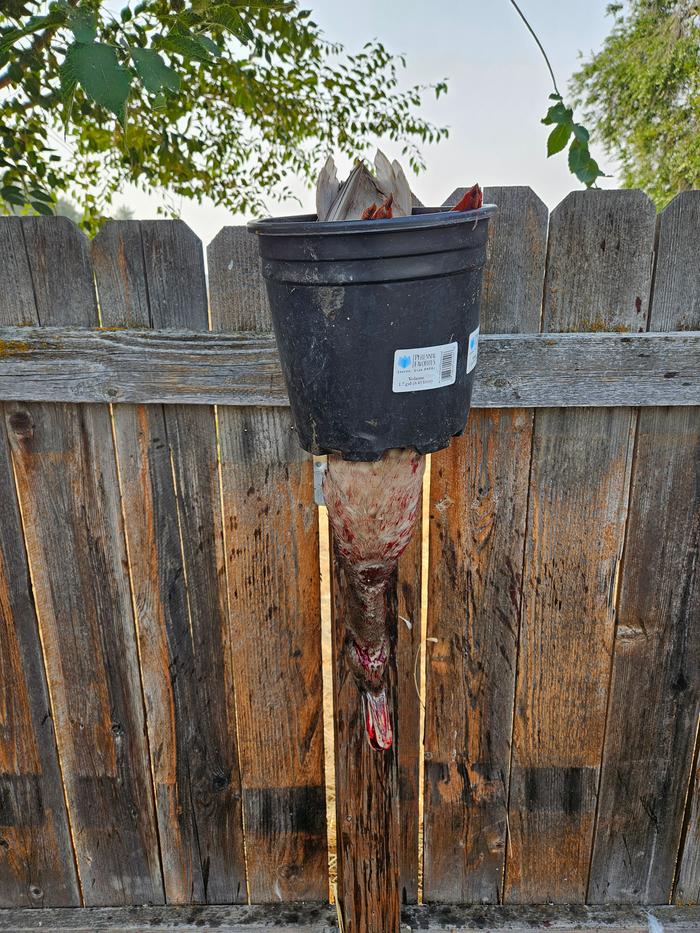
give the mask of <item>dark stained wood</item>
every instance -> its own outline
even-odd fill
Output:
[[[6,405],[6,422],[22,510],[67,801],[84,900],[89,905],[161,902],[163,897],[137,651],[109,411],[104,405],[22,404]],[[65,218],[22,218],[35,302],[34,324],[96,326],[97,313],[87,239]]]
[[[114,409],[114,424],[138,627],[166,897],[170,903],[238,903],[247,900],[233,678],[229,641],[216,433],[213,409],[196,406],[123,406]],[[103,228],[93,245],[94,264],[104,324],[206,329],[208,325],[207,297],[201,243],[182,222],[116,222]]]
[[[614,628],[616,581],[624,534],[635,418],[628,408],[598,410],[544,410],[536,412],[526,542],[519,659],[516,692],[509,815],[510,839],[505,880],[506,902],[580,902],[585,898],[594,824]],[[551,215],[543,312],[543,330],[646,329],[655,220],[653,205],[641,192],[586,191],[569,195]]]
[[[336,786],[336,820],[338,867],[338,896],[346,933],[398,933],[400,924],[400,891],[399,768],[401,733],[400,717],[397,713],[397,675],[396,640],[398,623],[397,584],[392,582],[388,589],[387,625],[392,643],[391,657],[387,675],[387,694],[389,706],[393,713],[394,741],[392,748],[383,752],[373,751],[366,737],[361,697],[348,666],[345,648],[346,614],[353,611],[352,588],[334,546],[331,564],[331,585]]]
[[[681,905],[700,905],[700,758],[699,747],[700,736],[696,736],[695,762],[687,802],[687,814],[685,832],[677,866],[678,874],[674,894],[674,903]]]
[[[8,933],[51,929],[65,933],[141,933],[145,930],[161,933],[176,930],[180,933],[196,933],[201,930],[215,930],[219,933],[251,933],[274,930],[278,933],[332,933],[338,929],[334,910],[326,905],[293,905],[205,907],[158,907],[29,911],[23,910],[0,911],[0,929]],[[660,906],[648,909],[626,907],[546,906],[452,906],[409,906],[402,911],[402,929],[424,931],[509,931],[513,933],[565,933],[583,933],[589,931],[612,933],[649,933],[655,920],[666,933],[696,933],[700,925],[700,909]]]
[[[418,898],[418,855],[420,756],[421,752],[420,717],[420,701],[416,686],[416,677],[421,671],[416,666],[421,643],[422,528],[422,516],[418,516],[410,545],[399,559],[397,589],[397,648],[396,652],[397,678],[396,706],[394,711],[398,734],[399,802],[400,819],[399,826],[399,893],[401,904],[415,904]]]
[[[11,455],[3,421],[0,436],[0,907],[79,906],[80,895],[59,768],[52,716],[11,461]],[[21,222],[18,218],[2,218],[0,228],[0,325],[35,319],[36,309]]]
[[[312,459],[299,447],[288,410],[244,407],[218,409],[232,651],[235,675],[244,820],[250,897],[253,902],[323,900],[328,897],[328,876],[323,739],[318,514],[313,499]],[[270,330],[271,323],[260,275],[256,241],[242,228],[225,228],[208,248],[212,326],[218,331]]]
[[[671,897],[700,707],[700,408],[679,409],[653,408],[639,413],[628,522],[618,600],[617,625],[599,803],[588,899],[593,902],[662,903]],[[650,327],[654,330],[700,329],[700,191],[680,194],[664,211],[660,218]]]
[[[446,902],[500,902],[507,835],[507,803],[522,568],[532,430],[532,411],[517,409],[510,411],[472,411],[464,437],[453,440],[449,449],[433,455],[431,474],[430,583],[428,613],[428,644],[425,756],[425,803],[424,900]],[[547,209],[529,188],[502,188],[486,190],[486,199],[500,207],[490,230],[482,303],[482,332],[537,331],[539,327],[547,232]],[[482,358],[477,373],[488,365]]]
[[[695,749],[695,764],[688,792],[685,832],[677,866],[678,874],[674,895],[675,903],[700,903],[700,731],[696,734]],[[657,321],[671,321],[679,319],[665,311],[664,295],[672,295],[680,293],[684,296],[680,319],[684,328],[692,326],[692,321],[700,318],[700,271],[697,264],[684,267],[681,262],[673,262],[668,255],[664,264],[669,280],[663,293],[654,307],[652,320],[657,327]],[[681,260],[687,255],[697,254],[698,193],[685,193],[670,205],[663,219],[665,234],[664,243],[668,250],[681,250]],[[696,556],[695,601],[697,606],[697,560]],[[687,229],[693,231],[689,238],[685,240]],[[696,467],[700,457],[696,455]]]

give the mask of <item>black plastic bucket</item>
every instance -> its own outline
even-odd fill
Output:
[[[349,460],[376,460],[389,448],[412,447],[422,453],[440,450],[464,430],[469,410],[478,341],[480,293],[489,218],[497,208],[490,204],[470,212],[449,212],[427,208],[414,209],[413,216],[374,221],[316,222],[314,215],[265,219],[248,223],[249,230],[257,235],[281,362],[301,447],[314,454],[340,453]]]

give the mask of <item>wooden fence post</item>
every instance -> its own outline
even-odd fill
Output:
[[[346,933],[398,933],[400,927],[399,864],[400,854],[398,749],[401,741],[400,722],[396,704],[397,690],[396,645],[398,613],[396,577],[388,589],[387,625],[392,643],[391,659],[387,675],[387,696],[394,718],[394,745],[385,752],[373,751],[366,737],[361,695],[348,668],[345,647],[345,614],[351,610],[352,598],[350,586],[334,546],[331,571],[332,599],[335,752],[336,770],[336,823],[338,858],[338,893]]]

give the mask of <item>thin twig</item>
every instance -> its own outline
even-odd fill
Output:
[[[547,65],[554,87],[555,93],[561,97],[550,61],[540,40],[519,6],[514,0],[510,0],[511,5],[513,6],[536,42]]]
[[[416,692],[420,705],[425,713],[426,708],[421,693],[418,681],[418,661],[421,654],[421,645],[419,645],[415,655],[413,670],[413,678]],[[438,639],[434,637],[428,637],[425,642],[437,643]]]
[[[29,51],[35,53],[42,51],[48,44],[53,36],[58,30],[58,26],[49,27],[43,32],[35,36],[30,46]],[[10,68],[8,67],[6,71],[0,74],[0,91],[12,83],[18,83],[19,79],[16,79],[10,76]],[[24,66],[14,63],[16,68],[20,69],[21,74],[20,78],[23,77],[29,66],[24,64]]]
[[[345,933],[345,928],[343,914],[338,895],[338,889],[337,882],[333,882],[332,885],[339,929],[339,933]]]
[[[414,661],[413,672],[413,676],[416,693],[420,704],[423,710],[425,711],[425,707],[420,690],[417,673],[418,662],[421,652],[421,646],[419,645],[416,652]]]

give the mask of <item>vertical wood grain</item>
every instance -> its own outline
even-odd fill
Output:
[[[80,894],[71,842],[42,653],[7,437],[4,428],[0,432],[0,907],[79,906]],[[0,225],[0,324],[9,325],[33,322],[37,313],[20,218],[1,218]]]
[[[166,897],[170,903],[239,903],[247,900],[233,678],[229,640],[216,432],[213,409],[197,406],[117,406],[113,414],[140,644]],[[208,330],[207,296],[201,243],[181,221],[132,222],[107,223],[93,243],[93,257],[104,325]]]
[[[312,459],[299,447],[288,409],[223,407],[218,409],[232,647],[235,671],[244,821],[250,897],[253,902],[327,900],[328,882],[323,738],[318,515],[313,499]],[[255,239],[243,228],[224,228],[209,247],[211,320],[214,330],[272,330]]]
[[[421,616],[422,550],[423,523],[420,515],[416,522],[411,542],[399,560],[397,586],[397,640],[396,655],[397,675],[396,702],[394,713],[398,734],[399,804],[399,889],[401,904],[417,904],[418,891],[419,772],[421,743],[420,728],[420,701],[416,686],[416,674],[422,634]]]
[[[424,899],[429,902],[500,902],[507,833],[507,803],[523,552],[532,433],[531,410],[472,411],[464,436],[453,440],[451,447],[432,456],[430,523],[430,573],[428,617],[428,647],[425,756],[425,848]],[[499,207],[491,224],[481,303],[481,332],[536,332],[539,328],[547,233],[547,209],[530,188],[487,188],[484,200]],[[447,202],[459,199],[458,191]]]
[[[586,896],[613,643],[616,582],[624,535],[635,416],[630,409],[614,409],[546,410],[536,412],[526,541],[519,663],[516,690],[509,817],[511,835],[505,878],[505,899],[509,902],[581,902]],[[543,310],[543,331],[608,330],[645,330],[647,322],[655,223],[654,207],[642,192],[587,191],[570,194],[551,215]]]
[[[25,524],[26,542],[34,584],[67,801],[85,905],[161,903],[163,896],[139,670],[109,410],[105,405],[44,404],[6,405],[6,422]],[[22,224],[35,303],[32,322],[47,325],[97,325],[97,312],[87,239],[65,218],[22,218]]]
[[[629,516],[620,583],[608,719],[600,788],[600,800],[590,879],[590,902],[666,903],[670,897],[680,839],[700,705],[700,408],[652,408],[639,411],[634,471],[632,479]],[[700,191],[680,194],[660,216],[650,329],[656,331],[700,329]]]
[[[685,836],[683,840],[683,847],[679,855],[678,874],[674,895],[674,902],[679,905],[696,905],[700,903],[700,758],[698,754],[698,735],[696,735],[696,753],[694,765],[694,772],[691,776],[691,783],[687,800],[687,818]]]
[[[362,702],[356,683],[348,666],[345,645],[346,614],[353,611],[352,587],[346,576],[343,562],[334,548],[331,569],[335,753],[336,769],[336,814],[338,865],[338,892],[346,933],[398,933],[400,925],[400,853],[399,764],[402,735],[400,713],[397,714],[397,580],[392,581],[387,588],[387,625],[391,642],[390,662],[387,669],[387,700],[393,714],[394,742],[391,749],[379,753],[372,749],[366,737]]]

